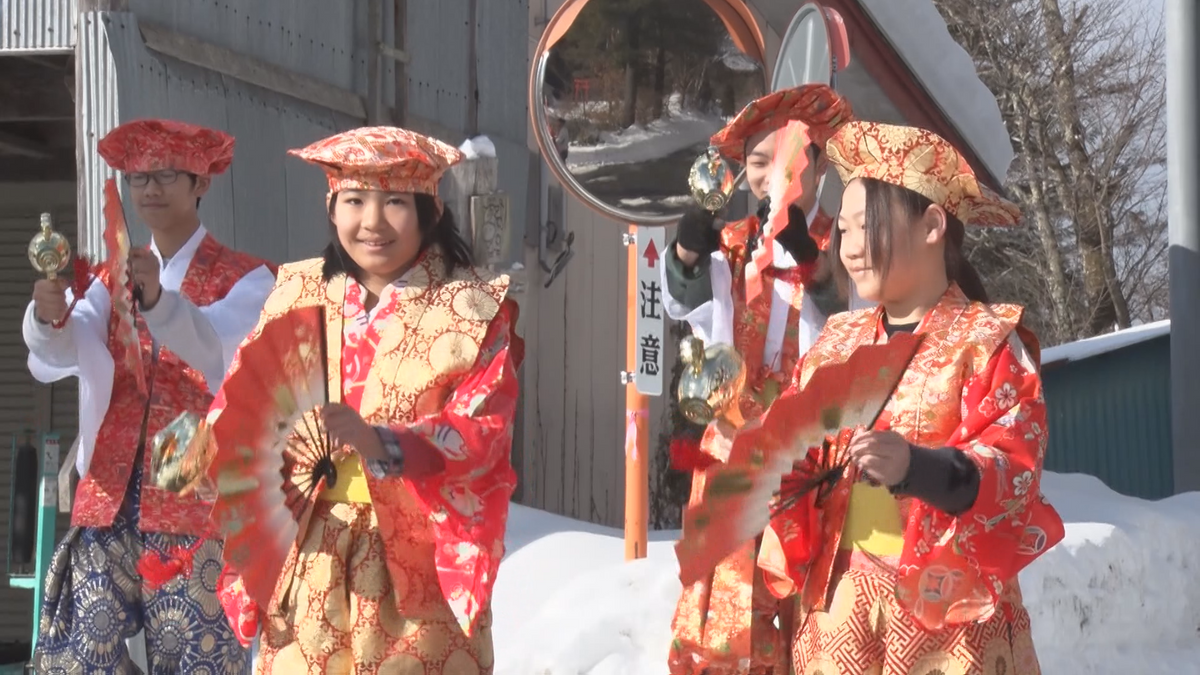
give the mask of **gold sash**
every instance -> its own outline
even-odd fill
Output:
[[[327,501],[371,504],[371,500],[367,480],[362,467],[362,462],[357,454],[347,454],[335,462],[337,477],[336,483],[333,487],[322,490],[317,498]]]

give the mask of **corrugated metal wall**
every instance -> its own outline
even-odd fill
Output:
[[[1081,361],[1047,366],[1043,373],[1050,437],[1045,466],[1049,471],[1090,474],[1098,477],[1111,488],[1124,494],[1149,499],[1158,499],[1174,494],[1170,412],[1170,382],[1169,335]]]
[[[8,550],[12,436],[26,428],[50,429],[60,433],[61,453],[65,457],[77,432],[77,411],[78,389],[74,378],[49,386],[36,383],[28,371],[20,327],[36,276],[26,257],[26,247],[37,230],[40,212],[51,212],[56,228],[74,242],[75,206],[74,185],[69,183],[0,185],[0,325],[8,327],[0,335],[0,547],[0,556]],[[32,594],[29,590],[8,588],[6,576],[0,583],[0,641],[27,640],[32,627]],[[70,523],[67,515],[60,515],[58,525],[59,537]]]
[[[75,43],[74,24],[76,13],[76,0],[0,0],[0,52],[47,51],[69,51]]]
[[[342,2],[326,2],[319,0],[243,0],[239,2],[162,2],[158,0],[130,0],[129,8],[138,18],[360,94],[366,96],[367,28],[367,3],[362,1]],[[390,45],[394,32],[394,3],[386,0],[382,4],[383,42]],[[393,101],[395,64],[386,58],[383,62],[384,100]]]
[[[85,172],[81,179],[87,206],[86,219],[89,243],[98,242],[102,228],[98,187],[112,172],[95,153],[95,141],[118,123],[146,117],[160,117],[183,120],[229,131],[238,141],[230,172],[215,179],[201,206],[201,219],[218,240],[242,250],[280,263],[316,255],[327,239],[323,199],[327,189],[321,171],[300,161],[287,158],[286,151],[359,124],[355,119],[148,52],[139,32],[135,15],[127,13],[84,14],[79,56],[88,68],[86,108],[82,121],[85,131]],[[148,241],[148,231],[138,222],[132,208],[127,208],[133,238],[140,244]]]
[[[246,6],[132,2],[135,13],[87,13],[81,17],[79,56],[86,76],[81,90],[85,172],[80,185],[99,186],[110,172],[94,153],[94,142],[116,124],[141,117],[160,116],[186,120],[227,130],[239,140],[230,176],[219,178],[200,208],[206,225],[225,242],[270,259],[284,261],[314,254],[326,236],[321,172],[299,161],[286,158],[285,151],[364,122],[147,51],[136,25],[145,20],[366,96],[366,3],[328,5],[317,0],[276,5],[260,1]],[[518,23],[522,40],[527,36],[523,13],[517,22],[509,13],[484,7],[477,13],[474,37],[480,45],[478,97],[470,90],[465,63],[470,32],[465,9],[459,14],[430,0],[408,2],[409,65],[408,108],[411,116],[432,121],[444,130],[445,140],[458,145],[467,133],[468,107],[478,98],[478,128],[494,141],[500,161],[500,187],[512,197],[513,242],[523,238],[531,159],[527,146],[523,82],[526,59],[525,42],[512,39]],[[90,246],[100,234],[98,190],[84,196],[85,241]],[[382,98],[388,107],[394,102],[395,62],[382,59]],[[395,25],[393,2],[383,2],[383,39],[391,43]],[[134,238],[144,240],[142,227],[134,225]]]

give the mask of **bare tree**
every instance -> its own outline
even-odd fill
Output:
[[[1119,0],[935,0],[954,36],[975,60],[981,77],[996,96],[1018,155],[1011,168],[1007,190],[1021,205],[1029,228],[1014,232],[975,232],[970,254],[999,298],[1018,301],[1030,308],[1030,318],[1048,343],[1068,340],[1163,317],[1165,310],[1165,80],[1161,16],[1137,15]]]

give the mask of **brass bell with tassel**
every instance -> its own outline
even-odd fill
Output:
[[[40,217],[40,230],[31,240],[27,250],[29,259],[33,268],[48,279],[53,280],[69,265],[72,257],[71,247],[66,237],[53,229],[51,213],[43,213]]]
[[[746,371],[743,359],[731,345],[718,343],[706,347],[703,341],[692,335],[681,341],[680,354],[685,366],[677,387],[677,396],[681,413],[694,424],[706,425],[720,418],[738,428],[743,423],[738,400],[745,385]]]

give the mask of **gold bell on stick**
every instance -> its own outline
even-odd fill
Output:
[[[28,247],[28,256],[33,268],[48,279],[53,280],[64,270],[71,261],[72,253],[70,245],[66,237],[53,229],[51,213],[42,213],[40,217],[40,230],[31,240]]]
[[[728,202],[737,186],[742,181],[743,175],[735,175],[729,164],[722,158],[715,147],[710,147],[696,159],[689,172],[688,182],[692,197],[705,209],[714,213],[720,211]]]

